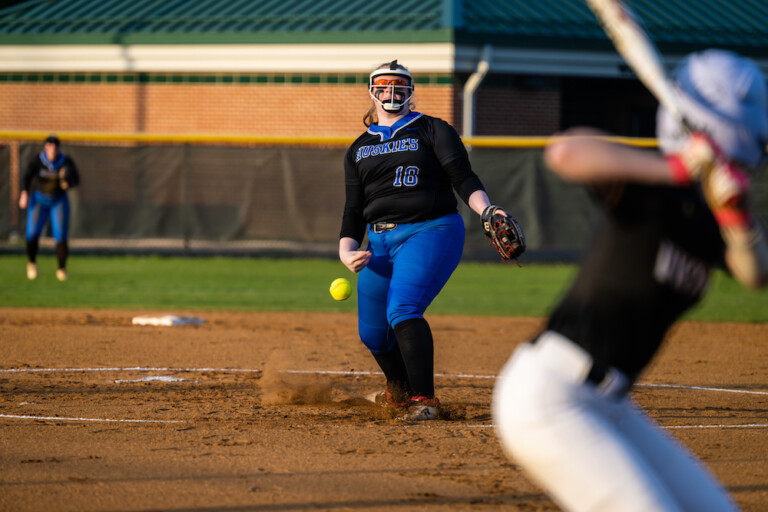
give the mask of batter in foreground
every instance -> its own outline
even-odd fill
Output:
[[[675,72],[685,116],[695,131],[684,130],[662,107],[657,114],[657,133],[663,154],[600,140],[592,130],[575,130],[546,147],[545,158],[551,169],[567,181],[586,184],[605,212],[605,219],[569,292],[550,315],[545,332],[517,349],[504,368],[494,392],[493,412],[497,433],[506,452],[567,511],[615,512],[730,511],[736,508],[726,491],[691,453],[667,435],[627,397],[628,391],[658,349],[669,327],[704,296],[712,268],[727,268],[742,284],[755,289],[768,283],[768,247],[763,229],[749,210],[750,173],[762,163],[768,138],[768,125],[765,78],[753,62],[727,51],[710,50],[687,57]]]

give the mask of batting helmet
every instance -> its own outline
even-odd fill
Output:
[[[703,131],[713,138],[728,158],[756,169],[765,155],[765,149],[768,142],[768,109],[765,77],[753,61],[729,51],[712,49],[692,54],[685,58],[675,71],[673,77],[676,83],[684,116],[694,130]],[[663,153],[674,153],[680,151],[688,133],[664,107],[660,105],[657,115],[657,136]]]

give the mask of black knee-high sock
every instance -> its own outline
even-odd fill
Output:
[[[66,269],[66,263],[68,255],[68,244],[65,240],[64,242],[60,242],[56,243],[56,253],[58,264],[58,268],[62,269]]]
[[[392,349],[384,353],[372,354],[382,370],[387,380],[387,387],[397,402],[402,401],[404,397],[408,398],[411,394],[407,371],[398,345],[396,342]]]
[[[36,263],[36,257],[38,252],[39,244],[39,240],[26,240],[26,252],[28,257],[28,261],[32,263]]]
[[[434,350],[431,329],[424,318],[415,318],[400,322],[394,328],[396,338],[402,354],[404,363],[408,372],[408,378],[414,395],[420,395],[432,398],[434,394],[434,379],[433,368]]]

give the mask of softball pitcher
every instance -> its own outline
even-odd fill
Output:
[[[386,377],[386,389],[368,398],[398,408],[402,419],[412,421],[431,420],[438,416],[439,401],[435,395],[433,372],[433,336],[423,313],[446,283],[458,264],[462,254],[465,235],[463,219],[458,213],[454,190],[479,215],[490,205],[484,187],[471,167],[468,155],[456,131],[445,121],[412,111],[413,79],[411,73],[395,60],[376,68],[369,76],[369,93],[373,102],[363,121],[368,128],[350,147],[345,156],[346,200],[340,233],[339,258],[353,272],[358,272],[358,324],[361,340],[371,352]],[[360,249],[365,235],[369,238],[367,249]],[[525,248],[518,245],[518,255]]]
[[[58,265],[56,276],[61,281],[67,280],[66,264],[68,253],[68,236],[70,209],[67,191],[79,184],[79,174],[72,159],[60,151],[60,142],[57,136],[52,135],[45,139],[43,149],[29,164],[22,180],[23,187],[19,199],[19,207],[27,210],[26,235],[26,249],[28,258],[27,269],[27,277],[31,280],[36,279],[38,274],[36,260],[39,247],[39,239],[50,216],[52,233],[56,243],[55,247]]]
[[[748,209],[749,173],[761,164],[768,141],[768,117],[765,79],[752,61],[726,51],[710,50],[688,56],[674,73],[687,120],[695,131],[691,134],[660,108],[656,126],[663,154],[611,143],[591,136],[596,133],[582,129],[565,134],[575,136],[551,142],[544,154],[549,167],[565,180],[587,184],[604,209],[605,219],[572,287],[553,312],[543,333],[517,349],[502,371],[493,396],[493,415],[500,441],[507,454],[568,511],[692,511],[731,511],[736,508],[725,490],[691,453],[665,433],[626,396],[629,390],[658,349],[669,327],[704,295],[712,268],[725,268],[749,288],[768,284],[768,247],[763,229]]]

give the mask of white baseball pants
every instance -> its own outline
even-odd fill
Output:
[[[564,509],[573,512],[656,512],[701,511],[717,512],[738,510],[726,491],[686,448],[669,436],[626,397],[585,381],[593,362],[589,354],[571,341],[555,332],[548,331],[533,344],[526,343],[518,348],[503,369],[495,388],[492,407],[497,433],[506,454],[516,463]]]

